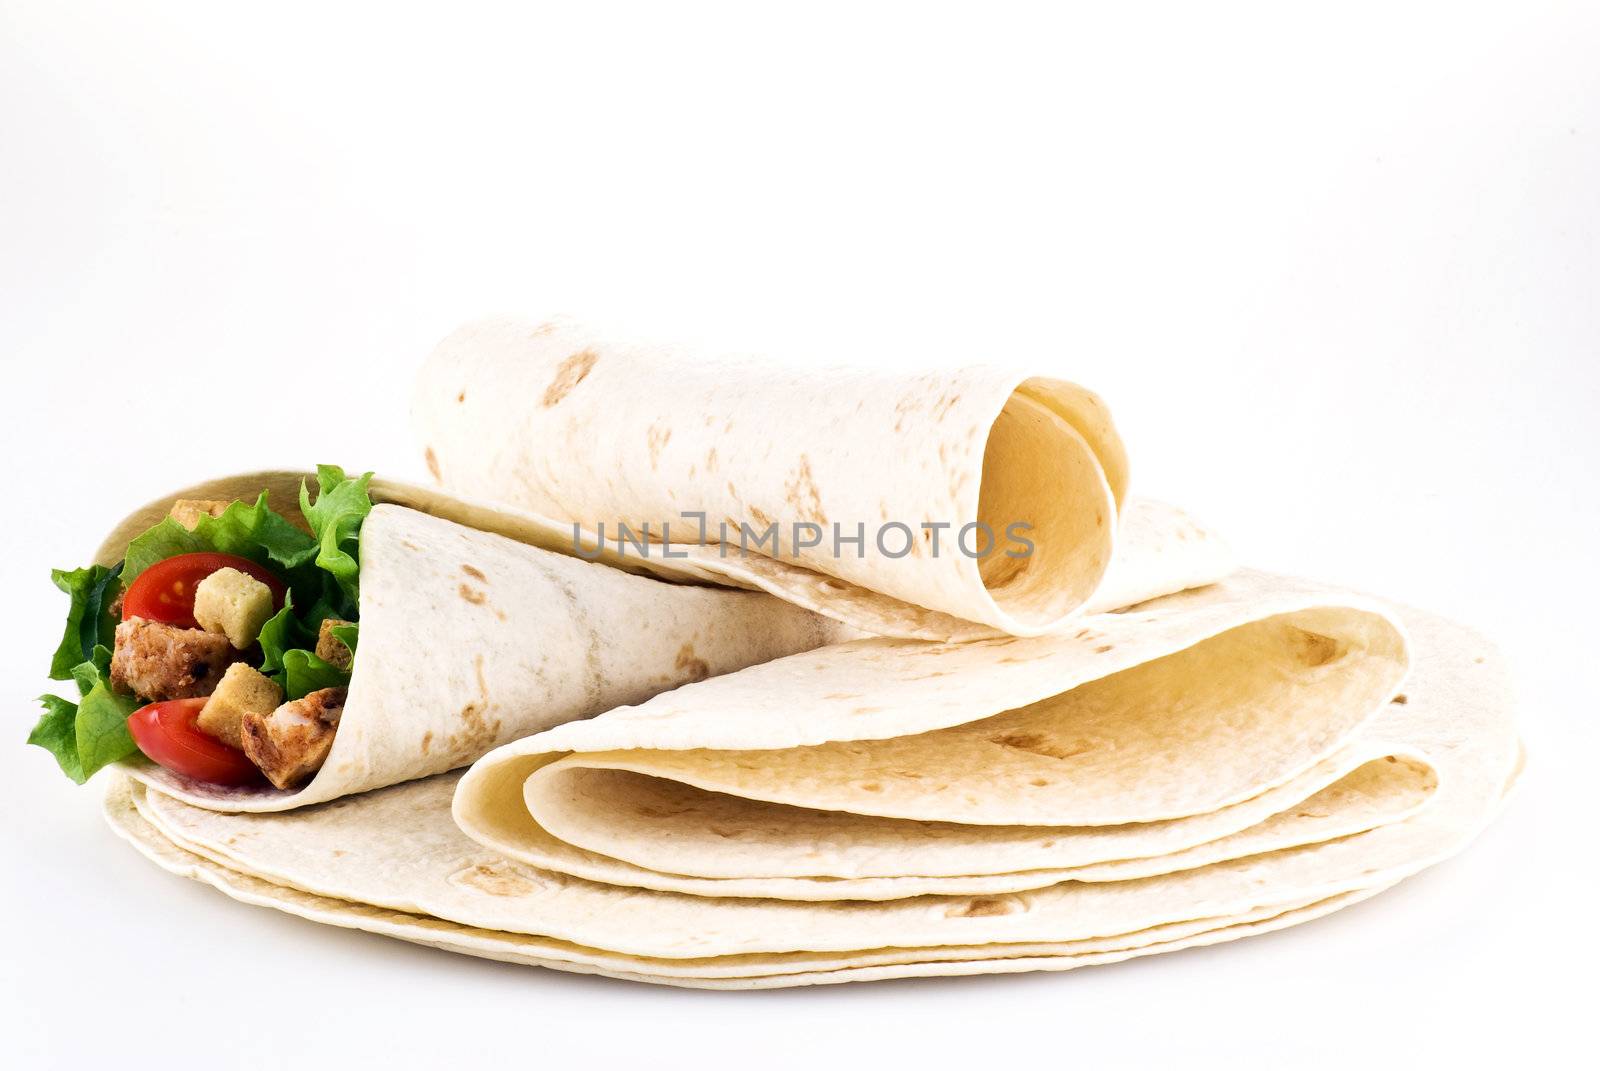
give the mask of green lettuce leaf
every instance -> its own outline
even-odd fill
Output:
[[[263,662],[259,669],[264,675],[275,678],[282,685],[283,656],[288,650],[305,647],[308,642],[307,629],[293,612],[293,592],[286,596],[284,606],[262,626],[257,641],[263,653]],[[314,635],[308,641],[314,643]]]
[[[317,656],[314,649],[321,621],[328,615],[315,611],[302,620],[293,612],[291,595],[283,608],[263,626],[258,640],[263,651],[263,662],[259,670],[284,688],[285,700],[294,700],[321,688],[348,685],[351,674]],[[332,633],[354,651],[358,626],[352,623],[333,627]]]
[[[282,680],[286,701],[293,701],[321,688],[349,686],[350,673],[329,663],[308,650],[296,649],[285,652]]]
[[[293,573],[312,561],[317,552],[317,541],[268,506],[268,494],[264,490],[254,503],[234,502],[218,517],[200,516],[192,531],[169,516],[130,542],[125,558],[123,583],[130,583],[149,566],[178,554],[213,551],[237,555],[276,569],[293,583]]]
[[[62,639],[52,658],[49,675],[54,680],[70,679],[73,666],[90,658],[96,645],[112,646],[116,620],[111,611],[120,587],[118,578],[123,566],[119,564],[109,568],[98,565],[70,571],[52,570],[51,577],[56,586],[70,597],[71,603]]]
[[[81,784],[87,780],[76,744],[76,722],[79,705],[52,693],[38,697],[45,710],[28,737],[27,743],[44,748],[53,755],[64,773],[76,783]]]
[[[106,765],[136,753],[137,749],[127,728],[127,718],[139,705],[135,698],[114,693],[109,682],[110,649],[100,644],[91,653],[91,657],[73,667],[70,675],[77,685],[82,698],[77,704],[55,695],[40,696],[45,710],[26,741],[50,751],[68,777],[81,784]]]
[[[357,478],[348,478],[339,466],[318,465],[319,492],[314,504],[302,483],[299,507],[317,539],[316,565],[334,576],[348,605],[342,608],[352,611],[346,616],[353,617],[358,603],[359,571],[358,555],[359,529],[372,507],[367,488],[374,473],[369,472]]]

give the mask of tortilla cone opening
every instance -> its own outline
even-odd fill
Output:
[[[1027,384],[1011,395],[991,426],[984,452],[976,532],[961,533],[956,553],[978,554],[978,572],[985,589],[999,611],[1030,630],[1050,628],[1084,604],[1098,587],[1111,563],[1118,506],[1101,459],[1086,438],[1055,410],[1023,391]]]

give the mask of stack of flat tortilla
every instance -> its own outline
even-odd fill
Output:
[[[370,710],[359,757],[331,768],[295,797],[196,792],[136,765],[110,786],[109,822],[152,861],[243,901],[471,955],[643,981],[710,988],[764,988],[898,977],[1065,969],[1235,939],[1309,920],[1374,894],[1464,847],[1499,808],[1522,763],[1503,666],[1486,642],[1451,622],[1303,580],[1231,568],[1217,538],[1177,510],[1127,499],[1124,451],[1099,400],[1071,384],[988,370],[905,378],[797,373],[610,342],[574,325],[483,324],[448,339],[423,375],[418,406],[430,465],[459,499],[381,482],[363,540],[362,650],[350,696]],[[1043,551],[1020,567],[870,553],[846,562],[792,545],[764,556],[728,555],[726,543],[684,543],[670,559],[603,548],[605,526],[698,511],[739,524],[781,518],[786,507],[821,521],[1028,519]],[[455,592],[462,566],[493,562],[493,614]],[[419,755],[426,733],[457,738],[446,756]]]

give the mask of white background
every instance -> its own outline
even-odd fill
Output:
[[[300,1066],[518,1064],[916,1066],[1400,1064],[1523,1060],[1591,1037],[1594,904],[1600,296],[1600,23],[1593,5],[1288,5],[1236,11],[843,5],[620,8],[582,3],[494,16],[458,5],[435,17],[282,5],[0,3],[0,345],[8,514],[3,524],[4,794],[0,1044],[35,1066]],[[1136,491],[1179,500],[1225,531],[1250,563],[1331,578],[1455,615],[1491,633],[1515,660],[1532,763],[1514,807],[1469,853],[1351,911],[1279,935],[1068,975],[886,984],[740,996],[652,989],[478,962],[248,909],[149,867],[101,826],[96,788],[74,789],[43,751],[22,747],[63,606],[47,568],[76,566],[123,511],[178,484],[224,471],[326,460],[408,476],[419,469],[404,414],[411,371],[436,339],[471,316],[555,310],[651,328],[657,334],[899,366],[1004,355],[1089,384],[1110,399],[1133,451]]]

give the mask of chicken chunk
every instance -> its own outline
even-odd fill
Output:
[[[300,699],[284,703],[269,714],[245,712],[240,725],[244,752],[277,788],[289,789],[309,779],[322,765],[330,751],[346,698],[346,688],[336,687],[317,690]]]
[[[231,503],[223,500],[187,499],[177,499],[168,514],[183,527],[193,530],[198,525],[200,516],[220,517]]]
[[[314,653],[320,658],[342,669],[349,670],[352,660],[352,653],[347,645],[332,633],[333,628],[352,623],[334,618],[325,618],[321,623]]]
[[[133,616],[116,626],[110,673],[113,687],[153,701],[207,696],[212,692],[237,656],[226,636],[197,629],[186,629]]]

